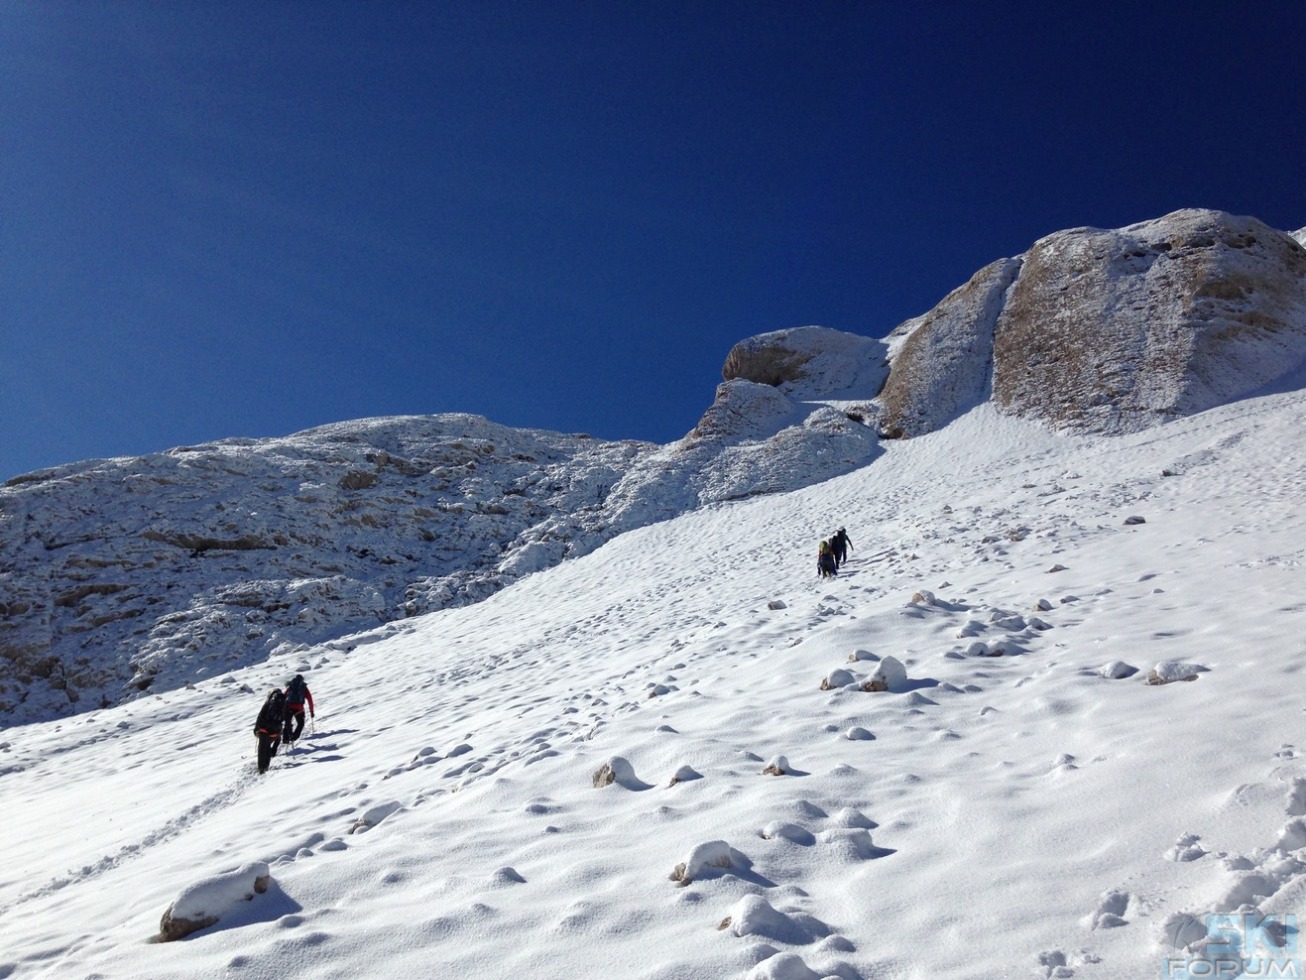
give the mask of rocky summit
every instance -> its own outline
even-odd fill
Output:
[[[1049,235],[1023,255],[993,262],[927,312],[877,340],[815,326],[773,331],[742,341],[728,353],[715,400],[690,434],[667,446],[504,427],[477,416],[453,414],[343,422],[276,439],[232,439],[137,457],[87,461],[17,476],[0,488],[0,726],[47,719],[172,688],[314,644],[350,642],[349,635],[430,611],[480,601],[522,577],[592,551],[619,534],[723,501],[794,490],[875,462],[881,439],[917,436],[937,429],[984,402],[1066,432],[1113,434],[1134,431],[1255,393],[1270,385],[1296,385],[1306,354],[1306,234],[1277,232],[1254,219],[1192,209],[1114,231],[1077,229]]]

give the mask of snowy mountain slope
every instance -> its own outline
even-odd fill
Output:
[[[586,556],[522,579],[480,604],[434,612],[111,709],[9,731],[0,747],[9,836],[0,884],[0,976],[454,976],[959,980],[987,977],[1155,978],[1169,959],[1195,955],[1170,940],[1167,922],[1201,930],[1210,911],[1295,912],[1306,887],[1306,765],[1301,757],[1302,461],[1289,447],[1306,419],[1306,399],[1296,393],[1243,402],[1118,439],[1061,437],[983,406],[940,432],[890,444],[877,464],[796,492],[719,504],[623,534]],[[305,670],[319,702],[316,736],[257,778],[248,731],[263,690]],[[180,943],[149,944],[163,911],[184,889],[259,860],[271,865],[270,890],[220,907],[221,921]],[[890,655],[905,663],[910,682],[890,693],[820,688],[840,668],[864,680]],[[813,576],[814,540],[842,522],[855,540],[851,561],[833,582]],[[1194,682],[1149,686],[1141,678],[1160,660],[1205,667]],[[615,758],[618,781],[596,789],[592,775]],[[1139,668],[1131,678],[1102,676],[1112,660]]]
[[[883,342],[814,326],[775,331],[741,341],[728,353],[716,399],[686,438],[665,447],[509,428],[469,415],[364,420],[325,426],[279,440],[232,440],[129,459],[91,461],[15,477],[0,488],[0,726],[53,717],[165,689],[375,625],[483,599],[512,581],[589,552],[619,534],[714,503],[806,487],[876,461],[880,436],[913,436],[932,431],[992,398],[999,409],[1067,431],[1125,432],[1287,384],[1306,365],[1306,252],[1296,240],[1252,220],[1209,211],[1185,211],[1109,233],[1082,228],[1047,236],[1022,257],[996,262]]]
[[[832,411],[813,419],[791,412],[748,434],[698,434],[666,447],[504,427],[468,414],[364,420],[325,426],[280,439],[227,441],[141,457],[93,461],[17,477],[0,490],[0,725],[47,718],[182,684],[264,659],[277,650],[322,640],[434,609],[481,600],[512,580],[589,551],[618,533],[719,500],[790,489],[845,472],[871,458],[877,443],[873,432]]]

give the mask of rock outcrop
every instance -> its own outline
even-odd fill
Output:
[[[885,372],[883,343],[862,336],[815,326],[807,326],[764,333],[738,342],[728,354],[722,372],[724,381],[743,380],[780,389],[787,396],[801,400],[809,397],[822,399],[840,397],[852,399],[873,397],[883,383]]]
[[[883,434],[890,438],[918,435],[938,427],[940,420],[950,420],[989,397],[996,323],[1008,290],[1020,269],[1020,259],[1004,259],[986,266],[927,313],[900,326],[890,336],[892,369],[878,399],[882,409],[878,421]]]
[[[1248,395],[1302,365],[1306,357],[1306,252],[1297,236],[1277,231],[1254,219],[1205,210],[1187,210],[1117,230],[1073,229],[1046,236],[1020,257],[993,263],[923,316],[904,323],[890,335],[891,370],[873,415],[886,436],[910,436],[932,431],[988,397],[1005,413],[1036,419],[1058,430],[1112,434],[1134,431]]]
[[[1306,358],[1306,250],[1292,238],[1253,219],[1191,209],[1115,231],[1079,229],[1042,238],[1026,255],[997,323],[994,345],[993,400],[1005,411],[1042,420],[1057,428],[1108,433],[1135,431],[1177,416],[1192,414],[1255,391]]]

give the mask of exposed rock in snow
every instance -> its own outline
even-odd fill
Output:
[[[392,800],[369,807],[365,812],[354,821],[349,830],[349,834],[363,833],[373,828],[389,817],[403,808],[401,803]]]
[[[774,388],[795,399],[838,397],[849,399],[871,398],[879,391],[887,373],[884,342],[821,327],[809,326],[764,333],[739,342],[728,354],[721,374],[726,382],[739,379]]]
[[[802,945],[828,934],[829,930],[821,923],[810,916],[799,913],[787,913],[776,909],[764,898],[758,895],[746,895],[737,902],[728,918],[729,928],[733,935],[743,937],[755,935],[792,945]]]
[[[681,765],[676,771],[669,780],[669,786],[674,786],[684,782],[689,782],[703,778],[702,775],[691,766],[687,765]]]
[[[639,779],[629,761],[621,757],[615,756],[603,763],[593,776],[593,784],[597,789],[616,784],[628,789],[641,790],[651,787]]]
[[[270,882],[270,867],[264,862],[255,862],[243,866],[239,870],[205,879],[184,889],[163,914],[160,924],[159,940],[165,942],[180,939],[194,932],[217,923],[231,908],[242,902],[253,900],[254,896],[266,892]]]

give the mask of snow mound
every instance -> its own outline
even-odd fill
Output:
[[[775,909],[764,897],[757,895],[746,895],[739,900],[733,908],[728,918],[730,932],[737,937],[758,936],[791,945],[805,945],[828,934],[829,930],[817,920],[801,913],[788,913]]]

